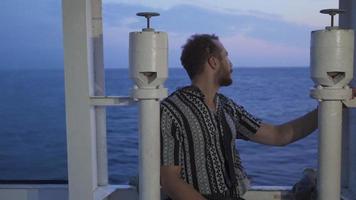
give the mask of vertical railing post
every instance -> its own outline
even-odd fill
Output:
[[[94,76],[94,92],[95,96],[105,96],[105,74],[103,54],[103,39],[102,16],[102,0],[91,0],[92,8],[92,37],[93,48]],[[96,119],[96,136],[98,177],[98,186],[104,186],[108,185],[108,167],[107,152],[107,148],[106,115],[106,108],[102,106],[95,107]]]
[[[160,183],[159,185],[160,175],[160,134],[159,136],[160,126],[159,122],[160,116],[160,112],[159,101],[154,99],[149,100],[140,100],[140,117],[139,140],[139,173],[140,177],[139,186],[139,192],[140,190],[139,199],[142,200],[160,200]]]
[[[319,176],[318,185],[318,200],[327,200],[340,199],[341,185],[340,186],[341,176],[341,155],[342,123],[342,101],[322,101],[319,105],[319,116],[318,114],[319,121],[318,125],[320,130],[319,141],[319,149],[318,178]]]
[[[69,190],[69,200],[94,200],[94,192],[98,185],[97,139],[96,130],[98,124],[96,122],[96,113],[95,109],[91,104],[90,96],[94,96],[96,90],[94,86],[95,74],[94,70],[97,63],[100,63],[100,53],[95,50],[100,44],[94,41],[93,20],[92,12],[93,4],[92,0],[62,0],[63,22],[64,55],[65,73],[65,91],[66,113],[67,139],[68,172]]]

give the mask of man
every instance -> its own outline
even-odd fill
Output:
[[[163,189],[172,200],[199,200],[203,199],[214,200],[236,200],[241,199],[249,186],[249,182],[242,166],[239,155],[235,147],[235,139],[242,139],[264,144],[281,146],[289,144],[310,134],[317,128],[317,113],[316,109],[299,118],[280,125],[272,125],[263,122],[247,112],[242,106],[238,105],[226,96],[218,93],[219,87],[231,85],[232,81],[231,75],[232,65],[228,57],[228,53],[216,35],[201,34],[191,36],[183,47],[181,61],[191,80],[191,85],[178,90],[161,102],[161,184]]]

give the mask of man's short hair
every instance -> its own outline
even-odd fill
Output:
[[[182,46],[181,62],[183,66],[187,72],[191,80],[198,74],[203,71],[204,64],[212,55],[216,56],[220,59],[220,53],[221,49],[216,44],[213,40],[219,40],[218,36],[211,34],[194,34],[187,40],[186,44]]]

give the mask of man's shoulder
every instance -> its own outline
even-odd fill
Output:
[[[178,96],[181,95],[181,89],[179,88],[173,92],[167,97],[162,100],[161,100],[160,104],[161,114],[165,112],[166,116],[170,116],[172,120],[176,121],[180,118],[178,117],[183,115],[182,110],[182,109],[179,103],[180,101]]]
[[[177,105],[179,104],[178,102],[180,101],[178,96],[180,96],[182,92],[181,89],[182,88],[178,88],[168,96],[166,98],[162,99],[160,103],[161,109],[164,108],[166,108],[170,110],[175,110],[179,109]]]
[[[177,97],[182,95],[185,94],[189,94],[189,86],[183,86],[185,87],[180,87],[178,88],[167,97],[162,100],[161,103],[173,102],[176,101]]]
[[[165,104],[174,100],[179,93],[179,89],[176,90],[170,94],[165,98],[161,100],[161,104]]]

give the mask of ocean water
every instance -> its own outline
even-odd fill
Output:
[[[0,180],[40,180],[67,179],[64,86],[64,70],[10,70],[0,70],[0,155]],[[243,106],[250,112],[268,122],[276,124],[282,123],[302,115],[316,107],[316,102],[309,97],[309,91],[313,84],[310,78],[308,68],[235,68],[233,74],[234,83],[230,86],[222,88],[220,92],[230,97]],[[317,167],[317,134],[315,133],[304,139],[284,147],[275,147],[257,144],[246,141],[237,141],[237,148],[240,152],[243,164],[254,185],[293,185],[301,177],[303,169],[307,167]],[[107,109],[107,132],[110,182],[117,184],[126,184],[131,177],[137,175],[138,153],[137,126],[138,110],[136,105],[126,107],[111,107]],[[129,95],[133,82],[128,79],[128,69],[106,69],[106,85],[107,95]],[[170,69],[166,85],[172,93],[176,88],[190,84],[183,69]]]

